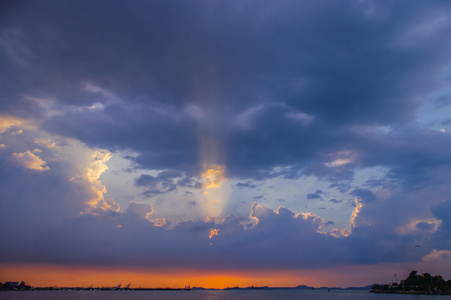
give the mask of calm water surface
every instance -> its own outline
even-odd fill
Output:
[[[0,299],[9,300],[14,300],[18,299],[25,300],[107,300],[152,300],[156,299],[160,300],[173,300],[177,299],[186,300],[195,300],[199,299],[214,300],[238,300],[259,299],[268,300],[297,299],[308,300],[313,299],[324,300],[328,299],[347,300],[451,300],[451,296],[408,295],[373,294],[366,291],[308,291],[290,290],[286,291],[278,290],[258,290],[224,291],[220,290],[210,291],[194,290],[196,291],[35,291],[13,292],[0,292]]]

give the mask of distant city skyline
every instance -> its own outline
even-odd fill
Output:
[[[0,226],[3,230],[0,251],[0,282],[23,280],[30,285],[114,286],[127,279],[138,286],[164,285],[173,287],[196,286],[223,288],[229,286],[362,286],[405,278],[413,270],[451,277],[451,196],[451,1],[336,1],[316,0],[294,1],[120,1],[19,0],[0,3]]]

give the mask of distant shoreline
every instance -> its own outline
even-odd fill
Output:
[[[28,286],[28,288],[15,288],[1,289],[0,292],[3,291],[180,291],[203,290],[221,290],[225,291],[242,290],[291,290],[306,291],[310,290],[325,291],[348,291],[357,290],[370,291],[372,286],[356,287],[349,287],[345,288],[335,287],[320,287],[318,288],[302,285],[294,287],[276,287],[260,286],[238,287],[216,288],[192,287],[192,288],[188,286],[184,288],[129,288],[107,287],[55,287],[57,286],[49,287],[34,287]]]
[[[431,295],[451,295],[451,280],[445,281],[441,275],[432,276],[431,274],[427,273],[423,273],[420,275],[417,274],[417,271],[413,270],[406,279],[400,281],[400,283],[396,282],[391,284],[381,285],[373,285],[371,293],[394,294],[408,294]]]
[[[4,289],[0,290],[0,292],[8,292],[12,291],[12,292],[35,291],[191,291],[191,288],[130,288],[126,289],[108,288],[103,287],[95,288],[91,288],[69,287],[53,288],[43,287],[35,287],[37,288],[23,289]]]
[[[428,295],[451,295],[451,291],[443,291],[419,290],[415,291],[413,290],[407,291],[399,290],[395,291],[379,290],[372,290],[369,292],[373,293],[388,294],[409,294]]]
[[[35,290],[39,291],[46,290],[57,291],[55,290],[93,291],[97,290],[104,291],[127,291],[131,290],[152,291],[179,291],[202,290],[279,290],[354,290],[370,290],[375,284],[361,287],[348,287],[344,288],[338,287],[321,287],[317,288],[305,285],[300,285],[292,287],[281,287],[259,286],[254,286],[242,287],[236,286],[232,287],[220,288],[192,287],[187,284],[184,288],[166,287],[154,287],[150,288],[142,287],[130,287],[131,283],[123,286],[120,284],[116,286],[104,287],[95,287],[92,285],[88,287],[71,287],[54,285],[43,287],[36,287],[25,284],[25,281],[17,282],[8,281],[4,283],[0,283],[0,291],[20,291]]]

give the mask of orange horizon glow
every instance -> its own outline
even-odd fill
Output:
[[[106,267],[72,266],[66,266],[35,264],[1,264],[0,269],[0,282],[11,281],[23,281],[32,286],[47,287],[51,286],[66,287],[107,287],[114,287],[120,284],[125,285],[131,282],[131,288],[143,287],[148,288],[184,288],[185,286],[211,288],[241,287],[254,286],[295,286],[302,284],[318,286],[317,277],[307,273],[303,275],[294,271],[277,271],[272,270],[238,271],[229,270],[223,271],[180,269],[154,269],[147,271],[143,268],[129,269]]]
[[[131,283],[130,288],[183,288],[187,286],[220,289],[228,287],[268,286],[273,287],[294,287],[300,285],[305,285],[317,288],[322,286],[335,287],[365,286],[376,283],[393,283],[393,274],[398,274],[398,278],[406,278],[411,271],[428,272],[434,275],[441,275],[445,278],[451,278],[451,271],[444,264],[429,262],[419,262],[415,263],[401,263],[353,266],[338,266],[320,269],[286,270],[255,269],[251,270],[208,270],[190,269],[148,268],[102,267],[13,263],[0,263],[0,282],[13,281],[19,282],[23,280],[26,284],[36,287],[49,287],[54,286],[65,287],[115,287],[121,284],[125,286]]]
[[[413,268],[421,272],[426,271],[434,273],[429,266],[422,265],[400,264],[387,265],[343,266],[326,269],[284,270],[267,270],[263,269],[247,270],[209,270],[187,269],[159,269],[107,267],[71,266],[36,264],[0,263],[0,282],[13,281],[25,281],[26,284],[37,287],[48,287],[52,286],[65,287],[114,287],[120,285],[125,286],[131,283],[130,288],[184,288],[185,286],[211,288],[241,287],[256,286],[285,287],[294,287],[300,285],[306,285],[314,287],[328,286],[333,287],[365,286],[376,283],[389,283],[396,272],[400,278],[406,277]],[[446,276],[446,270],[437,270],[437,274],[441,273]]]

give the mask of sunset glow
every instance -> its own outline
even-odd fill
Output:
[[[2,232],[0,251],[0,282],[23,280],[34,286],[100,286],[167,287],[195,286],[217,288],[240,286],[362,286],[393,281],[393,273],[405,278],[414,269],[451,279],[451,222],[451,1],[302,0],[298,1],[180,0],[176,4],[162,0],[133,2],[108,0],[19,0],[1,4],[0,35],[0,225]]]
[[[363,286],[373,279],[382,283],[391,281],[392,272],[398,272],[398,276],[407,276],[411,267],[422,270],[432,265],[438,272],[446,272],[446,266],[433,265],[438,261],[438,256],[443,252],[434,252],[427,263],[418,263],[410,265],[395,264],[390,266],[373,266],[369,265],[310,270],[264,270],[244,271],[222,270],[221,272],[209,270],[183,269],[157,269],[150,271],[142,268],[106,267],[71,266],[24,264],[17,265],[9,264],[1,264],[2,272],[8,274],[8,278],[15,280],[22,279],[35,286],[82,287],[117,287],[120,283],[124,286],[129,283],[132,288],[142,287],[149,288],[184,288],[184,286],[214,288],[261,286],[286,287],[294,287],[301,283],[309,286],[318,287],[324,286],[347,287],[350,279],[357,285]],[[0,274],[0,282],[8,281],[4,274]],[[347,274],[346,278],[342,277],[343,272]],[[382,269],[388,272],[385,274],[381,273]]]
[[[205,172],[201,174],[201,177],[204,181],[204,185],[206,189],[218,188],[220,187],[223,180],[225,179],[224,174],[225,166],[218,165],[214,165],[210,167],[212,168],[208,168]]]

